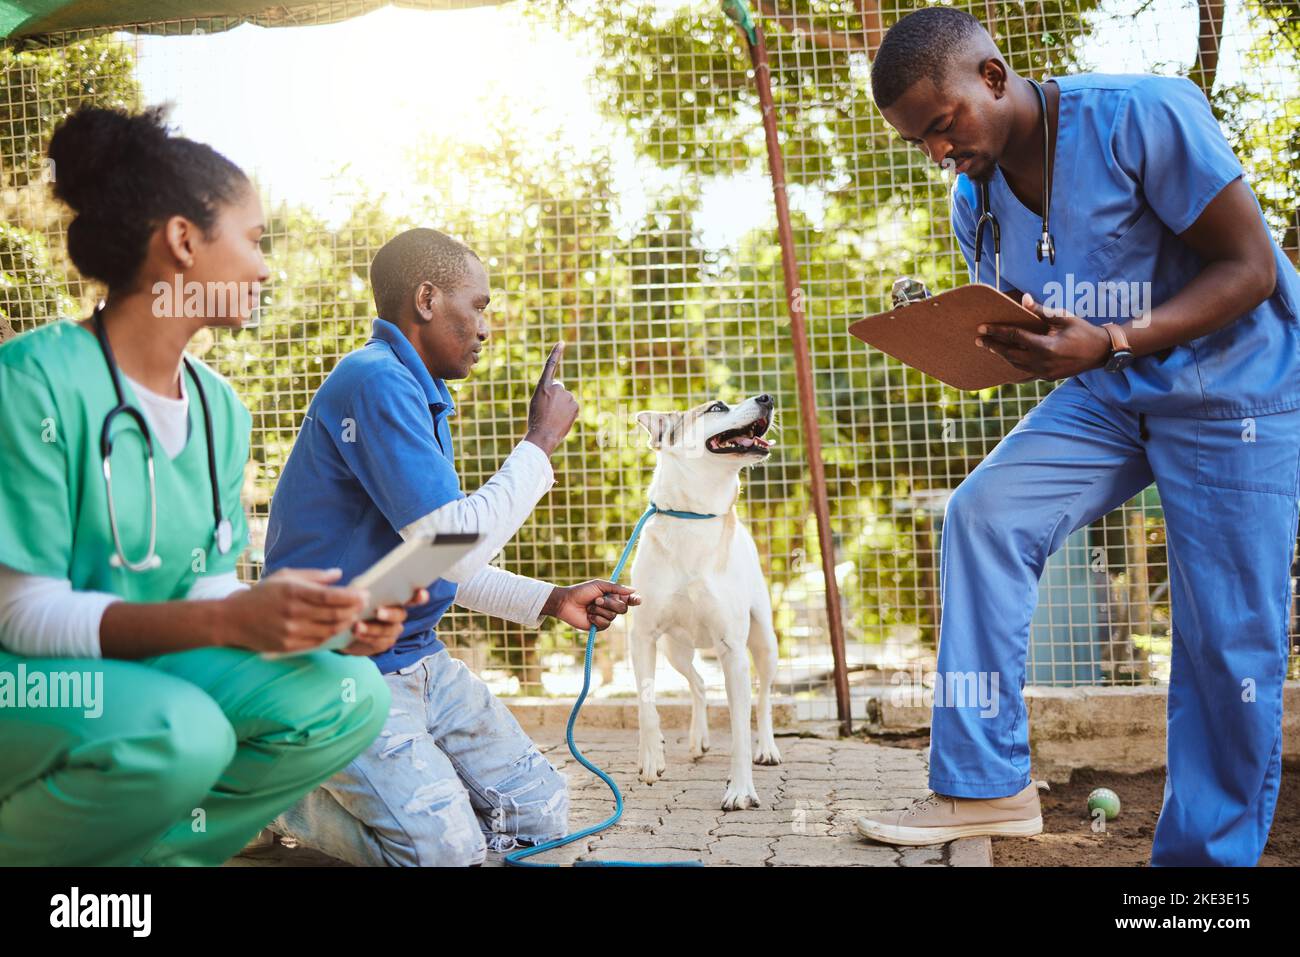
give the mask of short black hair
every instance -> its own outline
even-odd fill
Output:
[[[880,109],[888,108],[919,80],[928,77],[937,89],[942,87],[952,66],[974,41],[982,37],[990,46],[993,42],[979,21],[967,12],[949,7],[929,7],[912,12],[899,20],[886,32],[871,68],[872,95]]]
[[[182,215],[210,235],[221,205],[240,200],[251,185],[244,171],[209,145],[171,134],[165,122],[166,108],[156,107],[134,114],[116,109],[83,106],[60,123],[49,141],[48,156],[53,165],[53,193],[77,214],[67,229],[68,255],[83,277],[103,282],[111,291],[128,287],[138,275],[153,231],[174,215]]]
[[[389,240],[377,253],[371,263],[369,273],[378,316],[392,322],[399,321],[403,301],[422,283],[429,282],[446,292],[457,288],[468,272],[468,258],[478,256],[465,244],[439,231],[428,228],[412,228]]]

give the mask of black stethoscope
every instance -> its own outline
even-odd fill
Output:
[[[104,328],[102,316],[104,304],[101,300],[92,315],[92,325],[113,382],[117,403],[107,414],[101,428],[100,445],[111,532],[116,553],[110,558],[110,565],[133,572],[140,572],[161,567],[162,561],[156,553],[157,514],[156,484],[153,443],[150,430],[142,413],[125,400],[115,359]],[[149,491],[150,529],[148,551],[141,560],[133,562],[127,558],[120,538],[111,484],[112,426],[115,419],[123,414],[134,420],[139,427],[146,448]],[[226,554],[231,550],[233,533],[230,521],[224,517],[221,508],[211,412],[204,389],[195,368],[188,357],[182,358],[203,410],[209,476],[212,499],[215,544],[221,554]]]
[[[1032,79],[1028,79],[1038,95],[1043,125],[1044,141],[1043,157],[1042,232],[1036,247],[1037,260],[1041,262],[1046,257],[1053,266],[1055,258],[1054,242],[1049,230],[1051,188],[1049,181],[1051,151],[1050,134],[1046,96],[1040,84]],[[995,288],[1000,288],[1000,226],[991,208],[989,193],[989,184],[986,180],[979,183],[981,212],[975,228],[974,270],[975,281],[979,283],[979,269],[982,257],[982,242],[984,227],[988,225],[991,233],[995,266]]]

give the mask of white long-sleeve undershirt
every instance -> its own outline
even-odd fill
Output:
[[[539,500],[554,485],[554,475],[548,455],[531,442],[521,440],[496,473],[475,493],[443,506],[399,530],[403,539],[442,532],[479,531],[484,539],[442,577],[458,583],[456,603],[468,609],[534,627],[541,623],[541,610],[555,585],[514,574],[487,564],[525,522]],[[74,590],[69,580],[24,574],[0,565],[0,647],[30,657],[101,657],[100,630],[104,610],[121,597],[108,593]],[[216,601],[246,586],[232,573],[197,578],[185,598]],[[155,422],[163,405],[146,401],[144,410],[155,433],[178,436],[177,422]],[[166,414],[181,420],[186,414],[186,400],[174,400]],[[133,383],[138,395],[145,391]]]
[[[521,576],[488,564],[478,572],[467,582],[458,586],[454,602],[465,608],[535,628],[539,626],[543,618],[542,609],[554,588],[551,583]]]
[[[554,586],[550,583],[522,577],[487,564],[511,540],[556,479],[548,455],[531,441],[520,440],[496,473],[473,494],[441,506],[398,531],[404,540],[437,533],[478,532],[483,539],[441,577],[458,584],[456,603],[468,609],[536,627],[541,621],[541,609]]]
[[[12,653],[29,657],[101,658],[100,631],[103,614],[108,606],[124,599],[113,593],[74,590],[69,580],[25,574],[0,564],[0,646]],[[185,596],[187,600],[219,600],[247,587],[234,572],[197,577]]]
[[[187,374],[179,374],[180,398],[160,394],[146,388],[134,379],[122,373],[123,377],[130,384],[154,438],[168,456],[174,458],[185,446],[189,437],[189,397],[186,385]]]

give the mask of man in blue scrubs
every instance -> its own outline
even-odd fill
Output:
[[[937,672],[949,691],[971,679],[997,678],[995,705],[948,699],[933,709],[929,797],[906,810],[859,820],[862,835],[895,844],[928,844],[970,834],[1021,835],[1042,831],[1036,784],[1032,781],[1023,688],[1029,629],[1044,563],[1071,532],[1106,514],[1155,481],[1165,513],[1172,613],[1172,657],[1167,709],[1167,778],[1150,862],[1154,865],[1255,865],[1264,847],[1274,812],[1281,770],[1282,689],[1287,666],[1291,560],[1296,538],[1300,463],[1300,281],[1275,241],[1202,92],[1186,79],[1143,75],[1058,77],[1042,84],[1046,110],[1032,81],[1013,73],[978,20],[952,8],[928,8],[904,17],[888,32],[873,66],[873,94],[887,122],[937,164],[958,173],[952,196],[952,224],[974,280],[981,184],[1000,227],[1000,277],[996,276],[993,229],[984,230],[979,280],[993,282],[1047,321],[1042,335],[999,324],[982,328],[978,342],[1037,379],[1065,380],[1015,427],[954,492],[946,509],[941,554],[942,617]]]

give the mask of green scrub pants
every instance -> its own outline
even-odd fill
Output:
[[[370,659],[324,652],[271,661],[245,649],[203,648],[140,660],[22,658],[0,652],[0,866],[47,865],[218,865],[240,851],[265,824],[362,753],[385,725],[390,701],[388,686]],[[72,708],[71,675],[82,675],[81,699]],[[103,684],[98,706],[89,700],[96,680]],[[61,699],[48,692],[62,681]]]

